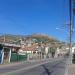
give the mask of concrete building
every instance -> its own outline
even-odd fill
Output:
[[[1,44],[3,48],[0,50],[0,63],[2,64],[6,63],[10,63],[14,55],[13,54],[14,51],[17,55],[17,52],[20,47],[20,46],[13,44],[3,43]]]

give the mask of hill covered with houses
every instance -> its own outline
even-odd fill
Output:
[[[6,58],[3,59],[5,64],[7,62],[12,62],[25,60],[36,59],[41,59],[51,57],[53,57],[57,55],[57,49],[59,48],[60,49],[64,44],[64,43],[53,37],[43,34],[39,34],[25,35],[13,35],[7,34],[5,35],[0,35],[0,43],[4,43],[3,47],[4,45],[4,50],[2,48],[1,52],[3,50],[3,51],[2,55]],[[3,54],[4,52],[4,56]],[[18,45],[20,46],[17,46]]]
[[[52,47],[60,47],[65,44],[64,43],[64,42],[61,41],[54,37],[47,35],[43,34],[39,34],[25,35],[16,35],[7,34],[3,35],[0,35],[0,43],[4,43],[3,42],[11,44],[21,45],[25,44],[24,45],[36,44],[37,42],[39,45],[42,44],[46,45],[47,44],[51,46]]]
[[[61,42],[59,40],[53,37],[43,34],[39,34],[25,35],[16,35],[6,34],[4,35],[0,35],[0,42],[4,42],[13,43],[20,43],[20,41],[32,40],[34,42],[39,43],[43,43],[56,42]]]

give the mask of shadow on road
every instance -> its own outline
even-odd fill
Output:
[[[44,65],[41,66],[44,68],[45,71],[40,75],[53,75],[51,74],[60,69],[65,69],[65,65],[66,63],[62,61],[61,61],[59,62],[58,62],[50,67],[44,64]],[[61,63],[62,63],[62,64],[61,65]]]
[[[46,71],[41,74],[44,75],[45,72],[47,75],[51,75],[52,71],[51,73],[48,68],[44,65],[41,66],[45,69],[45,70]]]

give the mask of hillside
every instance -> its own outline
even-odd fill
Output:
[[[51,42],[58,42],[60,41],[56,39],[47,35],[41,34],[35,34],[23,36],[21,35],[15,35],[7,34],[5,35],[1,35],[0,38],[0,42],[4,42],[3,41],[10,43],[13,43],[19,41],[20,39],[25,40],[32,39],[36,39],[36,42],[48,43]]]

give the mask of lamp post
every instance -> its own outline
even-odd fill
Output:
[[[73,29],[73,25],[72,20],[73,22],[72,17],[72,0],[69,0],[69,25],[68,23],[69,27],[69,51],[70,61],[70,65],[72,62],[72,35]]]
[[[72,31],[73,31],[71,22],[71,20],[69,24],[66,24],[69,26],[68,30],[70,31],[65,31],[68,33],[69,37],[69,42],[68,40],[69,46],[69,54],[70,62],[69,62],[71,65],[72,61]],[[66,30],[63,28],[55,28],[58,30]]]

